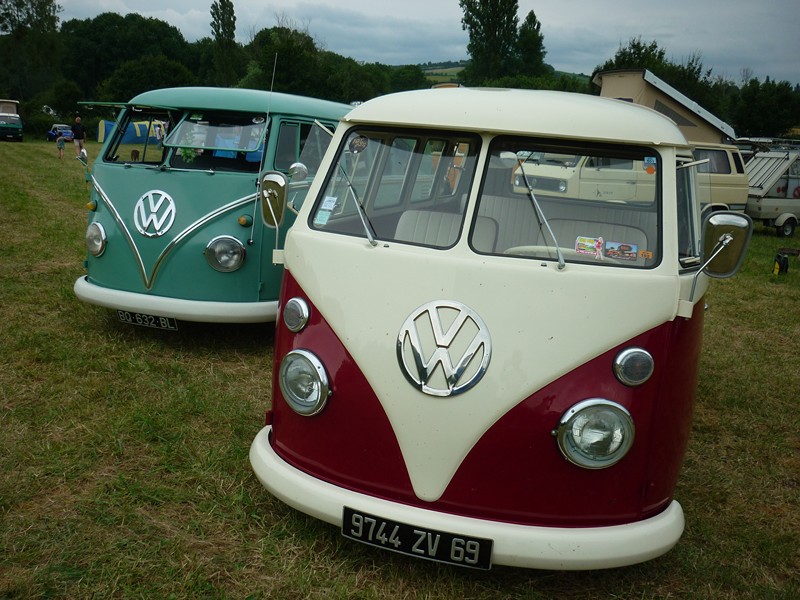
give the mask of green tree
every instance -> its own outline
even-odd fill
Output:
[[[703,65],[701,55],[695,52],[682,64],[675,63],[667,58],[665,49],[659,47],[656,41],[645,43],[639,37],[630,39],[627,46],[621,46],[613,58],[598,66],[595,71],[622,69],[646,69],[718,117],[726,120],[725,103],[713,90],[714,84],[711,75],[711,69],[706,70]]]
[[[551,69],[544,62],[546,51],[544,45],[544,37],[541,31],[541,25],[534,12],[530,11],[519,28],[516,45],[516,55],[519,74],[533,76],[541,76],[549,73]]]
[[[751,79],[741,88],[738,106],[735,111],[733,122],[738,136],[747,136],[784,137],[792,127],[800,124],[800,95],[787,81],[775,82],[767,78],[765,82],[761,83],[756,79]]]
[[[469,35],[467,50],[471,60],[462,75],[464,82],[470,85],[477,85],[488,79],[513,74],[517,49],[518,0],[459,0],[459,4],[463,11],[462,27]]]
[[[58,24],[58,13],[64,9],[52,0],[0,0],[0,32],[9,33],[14,33],[24,29],[36,31],[43,33],[56,33]]]
[[[113,13],[104,13],[92,19],[66,21],[61,29],[66,45],[63,67],[65,76],[79,84],[89,99],[94,99],[97,85],[108,78],[123,63],[149,57],[163,56],[170,60],[183,64],[188,62],[189,46],[179,29],[163,21],[133,13],[123,16]]]
[[[323,51],[318,54],[317,68],[319,75],[315,82],[315,86],[309,95],[347,103],[354,101],[363,101],[380,94],[381,85],[388,85],[388,77],[374,68],[367,69],[352,58],[346,57],[327,51]]]
[[[163,55],[156,56],[146,56],[120,64],[109,77],[98,86],[99,100],[108,101],[126,101],[138,94],[153,89],[180,86],[194,85],[198,83],[194,75],[181,63],[168,58]]]
[[[390,91],[394,92],[418,89],[423,89],[430,87],[430,83],[427,79],[422,69],[417,65],[405,65],[392,68],[390,72]]]
[[[598,66],[595,71],[603,71],[617,69],[647,69],[656,74],[663,72],[669,63],[666,58],[666,51],[660,47],[655,40],[648,44],[643,42],[640,36],[629,40],[627,46],[620,46],[613,58]]]
[[[199,82],[204,85],[212,85],[215,81],[215,77],[214,73],[215,67],[214,62],[216,47],[214,40],[210,37],[204,37],[196,41],[189,43],[184,64],[194,74]],[[240,77],[245,70],[246,61],[244,55],[244,50],[239,46],[237,51],[239,55],[239,65],[237,68],[237,76]],[[239,82],[237,80],[230,84],[235,85]]]
[[[22,100],[30,99],[47,88],[53,80],[59,78],[59,58],[61,54],[61,41],[57,33],[58,13],[63,9],[51,0],[0,0],[0,33],[5,33],[0,38],[0,88],[3,94]]]
[[[259,31],[247,48],[249,54],[256,63],[258,68],[249,70],[248,78],[258,89],[271,90],[304,95],[312,95],[312,90],[316,87],[318,50],[314,41],[307,31],[300,31],[287,26],[280,26]]]
[[[213,55],[214,73],[214,82],[223,86],[231,86],[238,80],[242,62],[241,57],[241,49],[235,40],[236,18],[232,0],[215,0],[211,6],[211,27],[214,39],[214,51]]]

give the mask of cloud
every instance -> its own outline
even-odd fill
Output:
[[[800,37],[795,30],[800,12],[796,0],[770,0],[769,6],[749,0],[672,0],[668,3],[643,0],[616,0],[612,3],[574,0],[519,0],[519,19],[523,20],[532,9],[542,24],[547,62],[559,70],[587,74],[611,57],[632,38],[641,37],[645,43],[655,40],[671,62],[683,63],[696,53],[711,74],[738,81],[744,68],[762,81],[767,77],[800,85]],[[461,28],[462,11],[457,0],[319,0],[300,2],[289,0],[234,0],[238,40],[245,44],[260,30],[274,26],[283,19],[307,30],[322,48],[361,61],[396,65],[465,59],[468,36]],[[180,0],[70,0],[60,18],[93,18],[103,12],[136,13],[174,23],[189,42],[211,35],[210,0],[198,5]]]

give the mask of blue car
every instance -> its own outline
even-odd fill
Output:
[[[72,140],[73,136],[72,131],[70,126],[66,124],[54,124],[51,129],[47,131],[46,136],[46,140],[52,142],[56,141],[59,136],[63,136],[67,140]]]

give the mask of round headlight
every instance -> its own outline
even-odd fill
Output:
[[[94,222],[87,227],[85,238],[87,251],[94,256],[98,257],[102,255],[107,245],[107,238],[103,227],[100,223]]]
[[[307,325],[310,314],[310,310],[307,303],[301,298],[294,297],[289,300],[283,309],[283,320],[289,330],[296,333],[302,330]]]
[[[236,238],[229,236],[220,236],[211,240],[205,249],[204,254],[211,267],[220,272],[232,272],[242,267],[246,254],[245,246]]]
[[[558,428],[554,431],[560,450],[567,460],[579,466],[590,469],[600,469],[612,466],[624,457],[632,446],[635,431],[632,419],[628,411],[620,405],[610,401],[601,399],[589,399],[574,405],[561,417]]]
[[[564,194],[567,190],[567,184],[566,180],[559,180],[558,185],[558,191]]]
[[[302,416],[310,416],[319,413],[324,407],[330,393],[327,375],[321,362],[314,354],[302,349],[289,352],[282,360],[279,373],[279,384],[284,398],[293,410]]]
[[[641,385],[647,381],[653,373],[654,369],[654,361],[650,353],[643,349],[635,348],[628,348],[619,353],[614,359],[613,368],[615,375],[620,382],[628,386],[636,386]]]

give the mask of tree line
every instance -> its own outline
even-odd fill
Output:
[[[0,0],[0,96],[20,100],[26,125],[47,127],[54,117],[41,111],[46,106],[66,122],[79,111],[79,101],[121,102],[149,89],[187,85],[233,86],[286,92],[344,102],[362,101],[391,92],[429,87],[423,65],[394,66],[362,62],[322,49],[308,31],[281,17],[276,26],[253,32],[246,44],[235,41],[236,17],[232,0],[213,0],[210,9],[210,36],[189,43],[177,28],[161,20],[130,14],[104,13],[89,19],[58,20],[62,8],[53,0]],[[735,128],[739,135],[785,136],[791,128],[800,124],[800,89],[787,83],[746,78],[741,85],[711,74],[696,54],[683,64],[672,63],[656,42],[646,43],[637,37],[595,69],[646,68]],[[518,0],[458,0],[463,12],[462,28],[469,33],[468,60],[459,77],[464,85],[552,89],[595,94],[600,90],[591,84],[590,77],[559,73],[545,62],[546,49],[540,23],[532,10],[520,21]]]
[[[760,81],[745,70],[740,86],[728,79],[713,75],[712,69],[704,67],[699,53],[694,53],[683,63],[675,63],[667,58],[666,51],[654,41],[646,42],[638,36],[619,48],[614,56],[596,67],[595,72],[616,69],[647,69],[673,87],[734,128],[738,136],[789,137],[791,129],[800,126],[800,85],[792,85],[786,81]],[[541,26],[534,12],[530,11],[521,24],[518,17],[519,7],[517,0],[458,0],[463,12],[462,26],[469,34],[468,52],[472,61],[463,74],[468,85],[564,90],[596,94],[600,91],[587,77],[580,78],[555,72],[545,61],[546,51]]]

